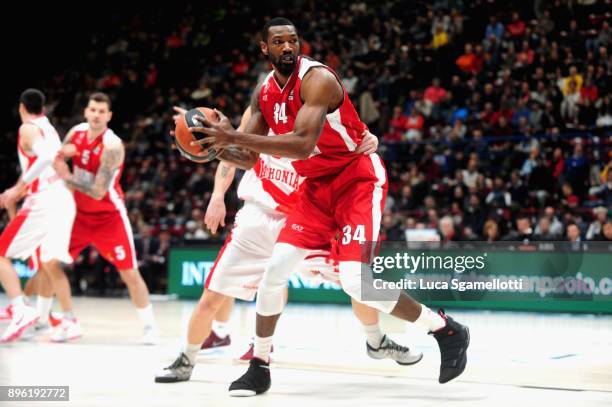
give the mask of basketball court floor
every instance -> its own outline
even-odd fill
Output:
[[[244,373],[247,367],[236,360],[247,348],[254,323],[254,305],[242,303],[235,307],[231,320],[232,346],[200,355],[191,381],[177,384],[155,384],[153,378],[155,373],[172,362],[177,355],[194,302],[155,300],[154,305],[162,340],[160,346],[148,347],[139,345],[141,328],[135,311],[128,299],[76,298],[75,309],[84,329],[84,338],[72,344],[51,344],[43,338],[0,345],[0,385],[70,385],[70,402],[0,402],[1,406],[65,405],[70,406],[290,406],[408,406],[412,407],[429,406],[612,406],[612,316],[523,313],[448,310],[456,319],[469,325],[472,339],[466,372],[453,382],[443,385],[437,383],[439,356],[436,342],[420,330],[386,315],[382,317],[383,328],[397,341],[421,350],[425,356],[418,365],[404,367],[389,361],[370,360],[365,353],[365,340],[358,323],[347,306],[289,304],[279,323],[272,360],[272,388],[266,395],[245,399],[228,397],[227,390],[229,383]],[[0,307],[8,303],[7,297],[0,295]]]

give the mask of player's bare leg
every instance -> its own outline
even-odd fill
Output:
[[[439,383],[445,383],[457,377],[464,371],[467,361],[466,351],[469,345],[469,329],[455,321],[441,310],[436,313],[424,305],[417,302],[404,292],[398,292],[383,293],[386,298],[384,300],[367,298],[362,298],[363,272],[364,268],[368,266],[356,261],[344,261],[339,264],[340,279],[344,291],[357,301],[362,302],[381,311],[392,315],[403,320],[415,323],[422,327],[437,340],[441,355],[441,363],[439,379]]]
[[[4,257],[0,257],[0,283],[11,301],[12,309],[12,320],[0,338],[0,342],[6,342],[14,340],[20,337],[25,330],[31,326],[35,325],[39,319],[39,315],[36,309],[28,305],[22,291],[19,278],[10,260]]]
[[[37,295],[38,291],[38,282],[40,274],[38,272],[28,279],[24,287],[23,292],[26,297],[30,297],[34,295]]]
[[[57,297],[61,309],[63,313],[72,312],[73,310],[71,291],[70,283],[59,261],[53,260],[43,265],[43,269],[48,276],[52,284],[54,293]]]
[[[229,391],[231,396],[251,396],[266,392],[271,384],[269,366],[269,357],[273,336],[278,319],[283,309],[282,292],[290,272],[306,256],[306,251],[285,243],[276,243],[271,258],[258,290],[255,350],[254,357],[248,371],[230,385]],[[363,301],[361,297],[363,263],[352,261],[341,261],[338,266],[342,289],[354,299],[386,313],[389,313],[401,319],[417,323],[426,328],[436,339],[440,348],[442,361],[440,369],[439,383],[446,383],[462,373],[466,364],[466,351],[469,344],[469,330],[441,312],[435,313],[417,302],[404,293],[384,301]]]
[[[57,259],[42,263],[42,269],[48,277],[53,286],[53,290],[58,298],[62,312],[62,318],[60,324],[54,328],[53,332],[50,338],[52,342],[65,342],[77,339],[82,336],[82,329],[75,316],[73,310],[71,291],[70,283],[61,264]]]
[[[411,365],[419,362],[424,355],[420,352],[413,352],[407,347],[400,345],[395,342],[382,332],[379,322],[379,311],[355,300],[351,298],[353,312],[357,319],[361,322],[366,338],[366,351],[369,356],[375,359],[391,359],[402,365]]]
[[[149,298],[149,291],[138,269],[125,269],[119,271],[121,278],[126,285],[131,299],[133,303],[136,307],[140,318],[144,328],[144,333],[142,341],[144,344],[153,345],[159,343],[155,322],[152,305]]]
[[[25,331],[21,338],[24,339],[30,339],[37,335],[42,335],[47,334],[51,331],[50,318],[51,309],[53,301],[53,289],[51,281],[45,270],[43,272],[44,264],[40,263],[40,268],[33,277],[28,280],[28,282],[33,281],[30,286],[33,291],[32,294],[36,294],[36,308],[39,314],[39,320],[35,326]],[[26,291],[24,288],[24,294]]]
[[[211,332],[201,345],[202,350],[215,348],[219,347],[228,346],[231,344],[231,338],[228,329],[228,324],[234,304],[234,298],[226,297],[219,308],[214,315]]]
[[[197,354],[201,348],[203,341],[211,335],[213,319],[216,315],[230,298],[220,293],[206,289],[202,294],[198,303],[192,313],[188,328],[187,341],[177,359],[161,373],[155,377],[155,381],[159,383],[170,383],[189,380],[191,376],[196,360]]]

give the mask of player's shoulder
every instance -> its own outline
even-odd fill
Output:
[[[78,133],[88,132],[89,126],[87,122],[83,122],[78,124],[74,126],[68,131],[67,136],[72,136]]]
[[[72,127],[69,131],[70,132],[79,132],[88,131],[89,127],[88,123],[86,122],[82,122],[84,123],[80,123]]]
[[[329,68],[322,64],[310,67],[309,69],[304,75],[302,79],[302,84],[300,90],[301,95],[303,98],[307,95],[320,97],[323,96],[330,96],[338,94],[343,90],[339,79]]]
[[[321,67],[325,68],[324,71],[330,72],[330,68],[322,63],[311,58],[306,56],[300,56],[300,64],[298,74],[299,77],[302,78],[313,71],[312,67],[313,68]]]
[[[103,137],[103,143],[106,149],[107,148],[122,148],[123,144],[121,138],[118,136],[116,134],[113,130],[109,128],[104,134]]]
[[[21,135],[27,134],[32,132],[36,132],[38,133],[40,131],[38,127],[34,123],[30,122],[25,122],[20,125],[20,126],[18,130]]]

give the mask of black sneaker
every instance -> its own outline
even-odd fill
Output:
[[[269,390],[271,383],[269,364],[257,358],[252,358],[249,367],[245,374],[231,384],[229,388],[229,395],[235,397],[249,397],[264,393]]]
[[[155,378],[155,382],[160,383],[172,383],[184,381],[188,381],[192,374],[194,367],[190,362],[187,356],[182,352],[177,359],[169,366],[165,368],[162,373],[158,374]]]
[[[455,321],[450,317],[445,314],[443,310],[437,311],[446,321],[446,325],[436,331],[428,333],[434,336],[438,343],[441,355],[441,362],[439,379],[439,383],[445,383],[459,376],[465,369],[467,362],[467,350],[470,340],[469,329],[465,326]]]

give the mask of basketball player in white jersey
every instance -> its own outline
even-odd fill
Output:
[[[40,317],[39,312],[26,303],[20,284],[19,278],[9,259],[25,259],[33,255],[40,246],[40,258],[47,270],[60,267],[60,262],[71,263],[72,259],[68,250],[72,226],[76,210],[72,194],[50,165],[61,146],[59,135],[44,114],[45,97],[41,91],[34,89],[27,89],[20,97],[19,112],[22,124],[19,129],[18,140],[18,152],[22,175],[14,186],[0,194],[0,207],[7,209],[25,195],[24,203],[16,215],[0,235],[0,281],[12,304],[12,320],[0,338],[0,342],[6,342],[18,339],[27,328],[36,324]],[[50,310],[50,297],[48,306]]]
[[[238,188],[238,196],[246,203],[236,215],[235,226],[220,252],[207,278],[202,296],[192,315],[188,328],[187,341],[176,360],[155,378],[156,382],[169,383],[189,380],[195,365],[195,359],[203,341],[210,335],[213,318],[233,297],[248,301],[253,301],[277,237],[285,223],[286,215],[297,197],[297,191],[302,180],[291,167],[291,160],[262,154],[255,168],[246,172]],[[353,311],[362,324],[366,338],[366,353],[374,359],[391,359],[402,365],[410,365],[421,361],[422,355],[396,343],[382,333],[378,322],[378,311],[353,300]],[[322,279],[340,283],[329,251],[313,251],[300,265],[297,272],[309,279]],[[223,193],[232,181],[226,178],[232,165],[221,161],[218,170],[223,175]],[[370,150],[371,143],[366,142],[356,152],[367,154],[375,151],[377,144]],[[247,123],[251,115],[248,108],[242,119],[241,128]],[[370,135],[369,142],[374,136]]]

